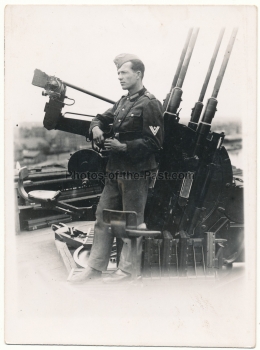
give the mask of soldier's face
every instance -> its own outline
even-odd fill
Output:
[[[130,62],[125,62],[118,70],[118,78],[122,87],[123,90],[127,90],[132,89],[137,85],[140,80],[140,72],[136,72],[132,70],[132,63]]]

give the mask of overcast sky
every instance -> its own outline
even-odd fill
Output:
[[[169,91],[185,40],[190,27],[201,27],[183,87],[183,96],[181,117],[190,117],[191,109],[198,98],[219,33],[222,27],[226,29],[204,102],[210,97],[233,27],[240,27],[218,97],[218,110],[215,118],[248,118],[248,97],[255,74],[255,21],[256,11],[254,7],[236,6],[76,6],[7,6],[5,13],[5,43],[6,117],[15,124],[25,121],[42,122],[44,115],[43,109],[49,98],[41,96],[41,88],[31,85],[34,69],[38,68],[50,75],[54,75],[65,81],[107,97],[116,101],[124,94],[120,86],[113,60],[116,55],[127,52],[138,55],[143,61],[146,68],[144,80],[144,86],[162,102]],[[77,100],[75,106],[63,110],[95,115],[109,108],[109,104],[68,88],[66,95]]]

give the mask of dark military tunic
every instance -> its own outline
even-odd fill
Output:
[[[131,96],[123,96],[113,107],[102,114],[98,114],[91,123],[90,130],[90,135],[93,128],[97,126],[104,131],[111,123],[113,126],[113,134],[121,142],[127,144],[127,152],[110,152],[110,155],[107,167],[107,171],[112,173],[116,171],[141,172],[147,170],[151,170],[157,168],[156,155],[161,148],[163,140],[163,119],[162,106],[160,102],[144,88],[137,93]],[[149,178],[141,178],[137,180],[132,180],[120,178],[114,179],[107,178],[96,212],[96,221],[94,233],[94,240],[88,262],[89,266],[100,271],[105,271],[107,267],[114,238],[111,232],[103,221],[103,209],[133,211],[137,212],[137,225],[142,224],[144,219],[144,211],[148,193],[149,183]],[[123,238],[124,243],[120,256],[119,269],[125,272],[132,273],[132,247],[131,239]],[[137,239],[137,253],[136,260],[140,274],[142,250],[142,236]]]
[[[104,132],[112,123],[113,133],[120,142],[127,145],[127,152],[111,152],[107,166],[107,171],[113,172],[118,170],[121,171],[139,171],[155,169],[157,167],[156,154],[161,149],[163,140],[163,112],[161,103],[151,94],[144,88],[137,93],[131,96],[125,95],[111,108],[102,114],[98,114],[92,121],[90,127],[90,133],[95,126],[99,126]]]

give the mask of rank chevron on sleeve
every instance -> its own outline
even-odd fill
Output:
[[[157,133],[160,127],[161,126],[149,126],[150,129],[154,135],[154,137]]]

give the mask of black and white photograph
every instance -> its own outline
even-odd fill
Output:
[[[99,5],[6,5],[5,10],[5,170],[5,321],[5,343],[12,345],[62,345],[160,347],[213,347],[236,348],[256,346],[256,185],[257,37],[257,7],[250,5]]]

